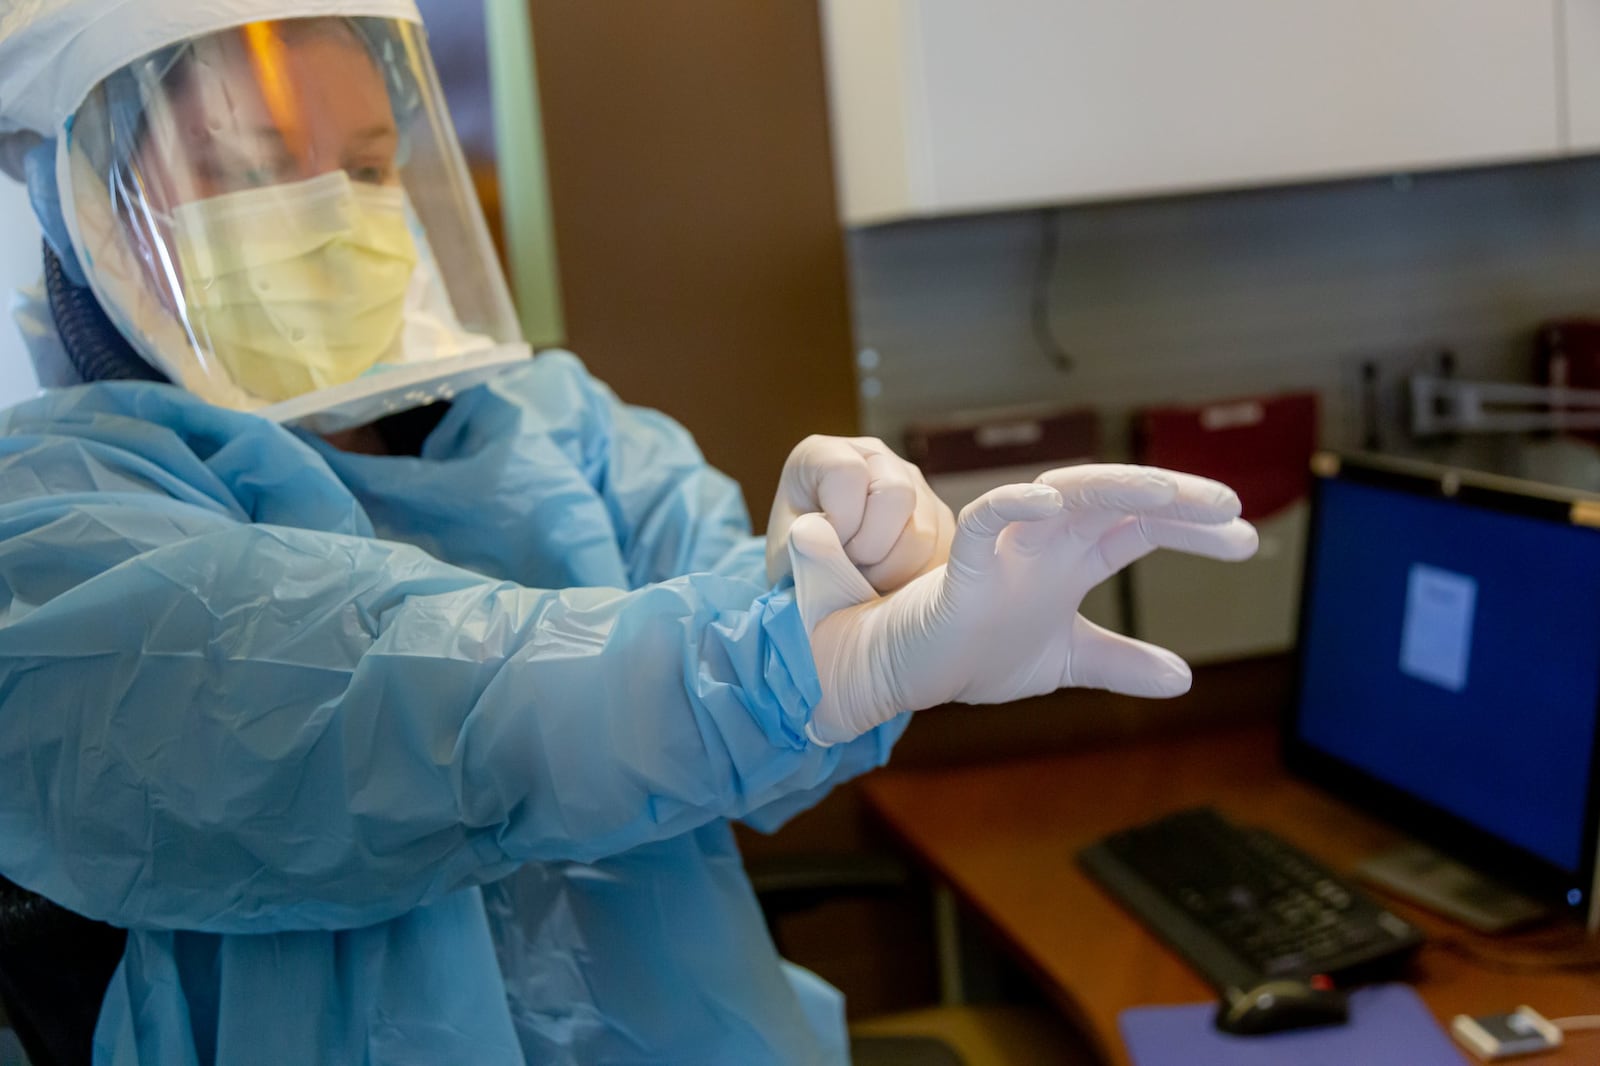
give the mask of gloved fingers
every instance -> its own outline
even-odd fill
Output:
[[[784,485],[779,495],[794,514],[822,511],[839,533],[841,540],[847,542],[856,535],[862,520],[870,478],[865,455],[853,440],[813,434],[802,440],[791,453],[785,467]]]
[[[1121,524],[1128,515],[1150,516],[1204,524],[1223,524],[1235,519],[1241,510],[1237,495],[1225,485],[1208,479],[1157,468],[1115,464],[1084,464],[1045,472],[1037,480],[1062,490],[1065,510],[1055,521],[1018,529],[1009,537],[1012,549],[1022,554],[1037,554],[1050,548],[1066,532],[1081,540],[1097,540]]]
[[[1226,522],[1241,515],[1241,505],[1236,493],[1226,485],[1207,478],[1153,467],[1118,464],[1085,464],[1048,471],[1035,480],[1061,490],[1067,510],[1101,509],[1213,524]]]
[[[1148,519],[1143,521],[1160,547],[1202,556],[1222,561],[1235,562],[1252,558],[1259,546],[1259,535],[1253,524],[1236,517],[1225,524],[1209,525],[1165,519]]]
[[[937,530],[930,527],[920,515],[915,515],[902,528],[899,538],[881,561],[861,567],[861,571],[874,588],[886,593],[902,586],[911,580],[942,562],[942,558],[935,560]]]
[[[1049,550],[1069,535],[1080,542],[1095,541],[1130,514],[1161,511],[1176,500],[1177,486],[1165,472],[1143,467],[1117,464],[1084,464],[1047,471],[1035,479],[1037,483],[1050,485],[1062,493],[1063,511],[1054,520],[1018,528],[1007,535],[1008,549],[1023,555],[1036,555]]]
[[[910,472],[915,468],[889,453],[871,453],[864,456],[868,479],[859,526],[853,536],[843,537],[847,554],[858,566],[865,568],[884,562],[908,532],[915,534],[913,523],[917,507],[917,485]]]
[[[1080,544],[1096,541],[1108,531],[1126,521],[1129,515],[1119,511],[1095,509],[1064,510],[1047,520],[1018,525],[1009,530],[1003,539],[1005,550],[1024,556],[1034,556],[1046,553],[1064,543]]]
[[[1037,523],[1059,514],[1062,507],[1062,496],[1050,486],[1034,483],[1005,485],[989,491],[964,507],[957,520],[949,554],[949,566],[951,574],[978,576],[988,573],[993,566],[998,538],[1014,523]]]
[[[1218,481],[1190,474],[1168,471],[1177,486],[1177,498],[1168,510],[1162,513],[1162,517],[1209,524],[1221,524],[1237,518],[1242,514],[1242,504],[1236,492],[1230,487]]]
[[[887,591],[943,562],[953,521],[945,507],[942,524],[937,513],[923,519],[922,514],[931,493],[917,468],[899,457],[880,440],[869,437],[844,438],[812,434],[790,452],[768,522],[767,569],[769,580],[776,581],[789,572],[788,529],[799,514],[821,512],[839,533],[848,557],[861,569],[873,572],[873,585]]]
[[[1137,516],[1128,518],[1101,537],[1098,543],[1099,557],[1106,569],[1096,580],[1103,580],[1159,547],[1224,561],[1240,561],[1253,556],[1260,542],[1254,526],[1237,517],[1223,525],[1209,525],[1156,517]]]
[[[822,619],[839,610],[875,599],[876,592],[846,555],[836,530],[821,514],[813,513],[799,516],[789,528],[788,549],[795,582],[796,596],[803,623],[810,634]]]
[[[774,583],[790,572],[789,529],[799,515],[832,508],[830,519],[846,539],[854,534],[864,502],[867,480],[865,458],[850,440],[813,434],[794,447],[786,459],[769,516],[766,533],[767,578]]]
[[[800,472],[800,484],[808,497],[800,511],[821,511],[838,532],[838,539],[847,544],[859,533],[867,508],[867,492],[872,484],[872,475],[867,467],[867,458],[849,442],[835,437],[806,437],[799,447],[807,448],[805,465]]]
[[[947,505],[932,492],[919,470],[913,465],[905,464],[917,488],[916,506],[910,521],[902,528],[899,539],[879,563],[861,568],[864,574],[875,588],[884,593],[895,590],[946,562],[955,526],[954,516]]]
[[[1131,696],[1162,698],[1182,695],[1192,686],[1192,673],[1187,663],[1171,651],[1106,630],[1079,615],[1074,619],[1073,646],[1063,681],[1066,685],[1103,689]]]
[[[1177,486],[1168,472],[1145,467],[1122,464],[1083,464],[1049,470],[1039,475],[1034,481],[1054,487],[1062,496],[1066,511],[1105,510],[1125,513],[1144,512],[1171,505],[1177,497]]]

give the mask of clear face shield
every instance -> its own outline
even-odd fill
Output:
[[[213,403],[331,432],[449,395],[526,356],[507,290],[445,109],[420,27],[405,21],[362,17],[314,17],[251,23],[163,49],[135,61],[100,82],[77,111],[58,150],[57,176],[74,245],[99,302],[141,354],[175,381]]]

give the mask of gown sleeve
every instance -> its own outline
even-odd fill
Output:
[[[553,423],[576,422],[579,454],[603,457],[591,465],[596,487],[608,504],[632,581],[638,584],[704,569],[766,585],[765,538],[751,535],[747,509],[737,483],[707,463],[687,430],[662,412],[622,403],[606,385],[591,376],[571,353],[547,352],[539,358],[556,366],[571,391],[550,387],[551,374],[527,392],[526,402],[538,404]],[[885,764],[910,718],[904,715],[840,747],[832,773],[817,785],[787,793],[744,815],[742,821],[762,832],[774,832],[791,818],[820,802],[835,785]]]
[[[125,384],[54,394],[0,416],[0,873],[79,913],[121,926],[240,933],[357,926],[388,919],[463,886],[495,879],[528,860],[593,860],[817,790],[899,726],[861,746],[818,749],[803,734],[819,685],[792,592],[710,569],[626,589],[537,590],[448,565],[417,548],[374,538],[311,450],[284,435],[200,423],[225,415],[161,386]],[[325,528],[295,528],[271,519],[287,488]],[[194,419],[181,435],[151,423]]]
[[[603,502],[631,588],[689,573],[712,571],[766,585],[764,540],[753,536],[740,485],[705,461],[688,430],[658,410],[624,403],[570,352],[550,351],[539,354],[536,374],[505,377],[495,385],[517,406],[530,412],[533,420],[585,474],[592,489]]]

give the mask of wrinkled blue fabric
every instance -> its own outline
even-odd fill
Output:
[[[30,204],[39,223],[44,237],[58,258],[67,277],[80,286],[88,284],[74,249],[64,217],[55,170],[56,140],[52,138],[33,146],[24,156],[24,171]]]
[[[820,750],[803,737],[819,685],[790,587],[770,588],[735,485],[705,465],[686,433],[663,415],[622,405],[568,354],[551,353],[459,397],[416,458],[351,455],[253,416],[219,410],[167,385],[108,383],[52,392],[0,414],[0,873],[73,910],[132,930],[95,1034],[97,1063],[173,1066],[301,1062],[626,1064],[833,1063],[846,1057],[838,995],[777,959],[733,843],[729,818],[771,829],[845,777],[883,763],[904,718],[846,745]]]

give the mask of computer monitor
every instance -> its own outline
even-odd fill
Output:
[[[1593,929],[1598,923],[1595,843],[1600,832],[1600,794],[1596,779],[1600,707],[1600,500],[1553,487],[1415,463],[1369,457],[1319,455],[1314,465],[1314,489],[1301,609],[1298,687],[1284,730],[1284,756],[1291,771],[1378,815],[1420,841],[1541,902],[1572,909]]]

